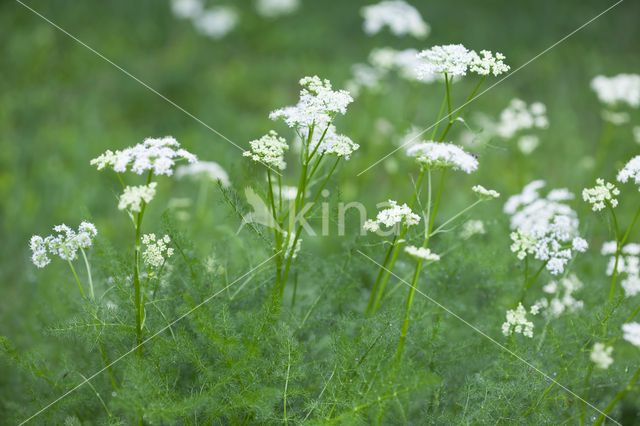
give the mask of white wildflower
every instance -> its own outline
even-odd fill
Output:
[[[380,82],[385,73],[385,71],[367,64],[358,63],[351,66],[352,77],[345,85],[348,91],[356,98],[359,94],[362,87],[372,91],[378,91],[380,88]]]
[[[579,309],[582,309],[584,305],[583,301],[575,299],[574,293],[582,288],[583,284],[574,273],[568,276],[563,278],[558,282],[553,280],[543,287],[543,292],[554,295],[551,299],[542,298],[535,304],[539,306],[540,311],[544,311],[546,318],[557,318],[566,311],[570,312],[574,312]]]
[[[601,343],[595,343],[592,349],[590,356],[591,361],[594,362],[597,367],[601,369],[606,369],[613,363],[613,359],[611,356],[614,347],[608,347]]]
[[[300,0],[257,0],[256,5],[256,9],[259,14],[264,17],[270,18],[274,18],[280,16],[290,14],[294,12],[299,8],[300,4]]]
[[[625,279],[621,281],[621,285],[625,292],[625,297],[632,297],[640,293],[640,276],[634,275],[630,275]]]
[[[485,234],[486,232],[484,224],[481,220],[469,220],[463,224],[462,229],[460,233],[460,237],[465,240],[470,238],[475,235],[480,234]]]
[[[278,134],[272,129],[268,134],[256,140],[250,142],[251,150],[243,153],[244,156],[249,157],[253,160],[264,164],[268,167],[276,168],[281,170],[285,169],[286,165],[284,158],[284,152],[288,150],[289,148],[284,138],[278,136]]]
[[[640,323],[633,322],[631,323],[627,323],[622,325],[623,334],[623,338],[631,343],[636,346],[640,347]]]
[[[184,19],[191,19],[195,18],[200,15],[203,9],[203,5],[202,0],[171,0],[171,9],[174,15],[179,18]]]
[[[176,168],[176,178],[180,179],[184,177],[189,177],[193,179],[198,179],[205,178],[215,182],[220,181],[223,187],[227,187],[231,184],[227,173],[217,162],[198,161],[188,165],[181,165]]]
[[[403,1],[397,0],[388,0],[376,4],[363,7],[361,11],[364,21],[364,32],[370,35],[377,34],[383,27],[388,26],[391,32],[397,36],[403,36],[408,34],[414,37],[421,39],[425,38],[429,33],[430,29],[429,25],[424,22],[420,14],[414,7]]]
[[[617,273],[621,278],[621,285],[625,292],[626,297],[632,297],[640,292],[640,244],[629,243],[620,248],[620,255],[618,259],[617,269]],[[610,256],[606,272],[607,276],[611,276],[616,266],[616,254],[618,247],[616,240],[604,243],[601,249],[601,254]]]
[[[44,238],[35,234],[31,239],[29,244],[32,254],[32,261],[37,267],[42,268],[51,262],[50,255],[57,256],[64,260],[72,261],[76,258],[78,250],[90,247],[97,234],[97,228],[91,223],[83,221],[76,232],[64,224],[55,226],[53,229],[55,233]]]
[[[605,208],[607,203],[614,207],[618,206],[618,200],[614,198],[616,196],[620,194],[619,188],[618,190],[613,183],[605,182],[601,177],[596,180],[597,185],[592,188],[585,188],[582,193],[584,201],[589,202],[592,206],[593,211],[599,211]]]
[[[625,183],[631,178],[636,184],[640,185],[640,155],[637,155],[628,162],[619,172],[616,179],[620,182]]]
[[[140,212],[142,208],[142,203],[148,203],[155,197],[157,182],[152,182],[147,185],[133,186],[126,186],[123,193],[119,199],[118,209],[121,210],[129,209],[133,212]]]
[[[478,161],[471,155],[467,153],[461,148],[453,144],[449,143],[435,142],[432,141],[419,143],[411,146],[407,149],[407,156],[414,157],[421,166],[429,168],[451,168],[454,170],[461,170],[469,174],[477,169],[478,165]]]
[[[438,254],[432,253],[430,249],[422,247],[418,247],[412,245],[404,247],[405,252],[411,256],[415,258],[430,261],[439,261],[440,257]]]
[[[315,128],[308,148],[310,152],[316,151],[316,154],[335,155],[339,157],[343,157],[348,160],[350,156],[355,150],[359,149],[359,145],[353,142],[349,137],[337,133],[335,127],[331,124],[322,128]],[[299,133],[305,144],[308,141],[309,128],[300,128]],[[319,147],[316,146],[320,143]]]
[[[494,56],[492,52],[485,50],[481,50],[480,55],[476,55],[469,67],[469,71],[485,76],[491,73],[496,76],[509,71],[510,67],[503,62],[505,56],[497,51]]]
[[[538,129],[543,129],[548,127],[548,121],[545,105],[539,102],[535,102],[529,105],[525,102],[517,98],[513,98],[508,105],[500,114],[499,121],[495,124],[489,126],[489,133],[494,133],[505,139],[510,139],[523,130]],[[522,143],[534,144],[532,141],[526,141]],[[537,147],[537,140],[535,144]]]
[[[167,247],[171,240],[167,234],[157,240],[155,234],[151,233],[142,235],[142,242],[146,247],[142,254],[142,258],[145,264],[153,268],[160,268],[168,258],[172,256],[174,251],[173,248]]]
[[[108,167],[119,173],[126,172],[129,166],[131,171],[138,174],[142,174],[147,171],[151,172],[155,175],[172,175],[175,162],[180,159],[184,159],[191,163],[197,162],[196,157],[192,154],[185,150],[180,148],[178,141],[172,137],[165,137],[163,138],[147,138],[141,143],[123,150],[118,150],[114,153],[108,149],[105,153],[90,161],[90,165],[96,165],[98,170]]]
[[[477,57],[475,52],[466,48],[461,44],[452,44],[450,45],[436,46],[418,53],[418,57],[424,59],[417,69],[418,75],[447,74],[448,77],[462,76],[466,75],[469,66],[473,64]]]
[[[612,106],[620,103],[625,103],[634,108],[640,107],[640,75],[636,74],[620,74],[613,77],[608,77],[600,75],[594,78],[591,82],[591,88],[595,91],[601,103]]]
[[[221,39],[236,27],[238,20],[238,13],[232,8],[224,6],[217,6],[205,10],[193,19],[193,23],[195,27],[201,34],[214,39]]]
[[[526,319],[527,311],[520,302],[518,306],[515,310],[508,310],[506,314],[506,322],[503,323],[502,327],[502,331],[505,336],[509,336],[513,333],[521,334],[532,339],[534,324]]]
[[[373,232],[377,232],[380,228],[381,224],[389,228],[402,224],[408,226],[416,225],[420,220],[420,216],[416,214],[405,204],[399,205],[395,200],[388,200],[389,207],[378,212],[375,220],[368,220],[364,223],[363,228],[368,231]]]
[[[494,190],[490,190],[485,188],[481,185],[477,185],[472,187],[472,191],[476,193],[480,199],[495,199],[500,197],[500,193]]]
[[[626,123],[630,121],[630,115],[626,112],[616,112],[605,109],[601,111],[601,116],[603,120],[615,125],[621,125]]]
[[[540,144],[540,140],[538,136],[534,135],[524,135],[519,137],[517,143],[518,148],[523,154],[528,155],[532,153]]]

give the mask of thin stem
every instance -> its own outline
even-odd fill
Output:
[[[619,260],[621,252],[622,246],[622,240],[620,236],[620,231],[616,215],[612,205],[607,201],[607,206],[613,218],[615,230],[616,244],[616,249],[614,267],[612,272],[612,276],[606,305],[605,310],[606,308],[607,317],[603,323],[603,335],[607,335],[606,334],[608,323],[608,316],[612,300],[614,295],[617,276],[618,272]]]
[[[631,390],[636,381],[640,376],[640,367],[635,373],[631,380],[626,387],[621,390],[607,406],[603,411],[601,415],[598,417],[594,423],[594,426],[600,425],[605,418],[606,414],[608,414],[611,410],[624,396],[629,390]]]
[[[441,231],[444,227],[465,213],[473,208],[484,200],[478,200],[472,204],[461,211],[452,217],[442,224],[434,231],[430,234],[430,238],[431,237],[435,235]]]
[[[91,271],[90,266],[83,248],[80,248],[85,264],[87,272],[89,285],[90,287],[90,296],[92,300],[95,298],[94,294],[94,290]]]
[[[438,128],[443,115],[445,106],[447,103],[447,95],[445,90],[445,95],[443,99],[439,113],[435,123],[437,124],[435,124],[430,140],[434,140],[437,133]]]
[[[384,265],[385,267],[395,248],[396,241],[398,240],[398,235],[396,234],[393,239],[390,245],[386,255],[380,268],[369,299],[365,313],[368,314],[373,306],[373,303],[375,299],[379,284],[385,270]]]
[[[83,298],[86,298],[83,288],[77,275],[74,267],[70,260],[68,260],[68,263],[70,267],[76,282],[77,283]]]
[[[143,202],[140,211],[135,219],[136,228],[135,233],[134,271],[134,294],[136,314],[136,354],[139,356],[143,355],[141,346],[142,342],[142,318],[144,314],[143,311],[140,282],[139,273],[140,252],[141,244],[141,227],[143,218],[147,203]],[[152,172],[149,171],[147,181],[147,185],[151,184]]]
[[[585,415],[585,402],[587,395],[589,384],[590,378],[592,374],[594,366],[594,363],[590,363],[588,369],[587,373],[585,377],[584,385],[584,389],[581,397],[580,420],[580,425],[584,425]]]
[[[440,142],[443,141],[454,122],[458,118],[469,103],[476,92],[484,80],[485,76],[483,76],[479,81],[474,89],[468,97],[464,104],[460,107],[454,117],[452,119],[451,114],[447,117],[449,118],[447,126],[439,139]]]

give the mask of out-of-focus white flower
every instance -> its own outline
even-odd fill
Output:
[[[400,224],[407,226],[412,226],[420,222],[420,216],[416,214],[405,204],[399,205],[395,200],[388,200],[389,207],[382,210],[378,213],[375,220],[368,220],[364,223],[363,228],[368,231],[372,232],[376,232],[380,229],[380,225],[390,228]]]
[[[129,209],[133,212],[140,212],[142,208],[142,203],[148,203],[155,197],[157,182],[152,182],[147,185],[133,186],[126,186],[123,193],[119,199],[118,209],[121,210]]]
[[[545,317],[550,318],[558,318],[563,312],[573,312],[584,307],[584,302],[575,298],[573,294],[582,288],[583,284],[574,273],[559,280],[559,285],[557,281],[552,281],[543,287],[543,292],[554,295],[551,299],[542,298],[536,302],[537,310],[544,312]]]
[[[613,359],[611,356],[614,347],[608,347],[601,343],[595,343],[592,349],[590,356],[591,361],[594,362],[597,367],[601,369],[606,369],[613,363]]]
[[[418,259],[429,261],[440,261],[440,256],[434,253],[432,253],[430,249],[422,247],[418,247],[411,245],[404,248],[405,252],[411,256]]]
[[[171,0],[171,9],[174,15],[179,18],[184,19],[191,19],[195,18],[200,15],[203,9],[203,5],[202,0]]]
[[[480,234],[485,234],[486,232],[484,224],[481,220],[469,220],[463,224],[462,229],[460,233],[460,237],[464,240],[468,239],[475,235]]]
[[[622,325],[623,334],[623,338],[631,343],[636,346],[640,347],[640,323],[633,322],[631,323],[627,323]]]
[[[50,255],[58,256],[64,260],[73,261],[76,257],[78,250],[90,247],[97,234],[97,230],[94,224],[84,221],[79,226],[76,232],[64,224],[55,226],[53,229],[56,234],[43,238],[37,235],[32,236],[29,243],[32,254],[32,261],[37,267],[42,268],[51,262]]]
[[[407,149],[407,156],[414,157],[421,166],[429,168],[451,168],[454,170],[461,170],[469,174],[477,169],[478,163],[475,157],[465,152],[462,148],[450,143],[436,142],[431,141],[419,143],[411,146]]]
[[[625,103],[631,107],[636,108],[640,106],[640,75],[636,74],[620,74],[613,77],[608,77],[600,75],[595,77],[591,82],[591,88],[595,91],[598,98],[602,103],[612,106],[621,103]]]
[[[523,130],[527,130],[536,128],[543,129],[548,127],[548,121],[545,105],[539,102],[535,102],[529,105],[525,102],[517,98],[513,98],[508,105],[500,114],[499,121],[488,129],[489,133],[494,133],[504,139],[510,139]]]
[[[286,164],[284,160],[284,152],[288,150],[289,147],[284,138],[278,136],[277,132],[272,129],[269,133],[256,140],[250,142],[251,150],[243,153],[244,157],[249,157],[253,160],[262,163],[268,167],[272,167],[282,170],[286,169]]]
[[[192,164],[178,166],[176,169],[176,178],[180,179],[185,177],[189,177],[193,179],[200,179],[205,178],[214,181],[220,181],[223,187],[228,187],[230,183],[229,177],[226,171],[216,162],[200,161]]]
[[[621,125],[626,123],[630,121],[630,115],[626,112],[616,112],[604,109],[606,110],[602,110],[601,115],[602,119],[611,123],[615,125]]]
[[[162,266],[167,258],[172,257],[174,249],[166,246],[171,242],[169,235],[165,235],[157,240],[155,234],[151,233],[142,235],[142,242],[146,247],[142,255],[144,263],[153,268],[158,268]]]
[[[193,19],[194,26],[201,34],[214,39],[221,39],[236,27],[238,20],[238,16],[236,11],[232,8],[224,6],[215,6],[204,11]]]
[[[621,285],[625,292],[625,297],[632,297],[640,293],[640,276],[634,275],[629,275],[628,277],[621,281]]]
[[[621,247],[617,265],[617,275],[625,278],[621,280],[621,285],[625,292],[626,297],[632,297],[640,292],[640,244],[629,243]],[[601,254],[605,256],[610,255],[606,273],[610,277],[616,267],[616,254],[618,246],[616,241],[610,241],[604,243],[601,249]]]
[[[373,5],[366,6],[361,9],[362,16],[364,17],[364,32],[370,35],[377,34],[383,27],[388,26],[391,32],[397,36],[403,36],[408,34],[414,37],[421,39],[425,38],[429,35],[430,28],[428,24],[424,22],[419,12],[412,6],[403,1],[397,0],[389,0]]]
[[[351,66],[352,78],[346,83],[346,87],[351,94],[356,97],[359,95],[361,88],[365,88],[371,91],[378,91],[380,88],[380,81],[386,72],[379,68],[374,67],[367,64],[358,63]]]
[[[490,190],[485,188],[481,185],[477,185],[472,187],[472,191],[476,193],[480,199],[495,199],[500,197],[500,193],[494,190]]]
[[[617,175],[617,179],[619,182],[626,183],[631,178],[636,184],[640,185],[640,155],[637,155],[629,161]]]
[[[114,152],[108,150],[103,154],[96,158],[91,160],[89,164],[97,166],[98,171],[106,167],[110,167],[116,172],[121,173],[127,171],[129,167],[131,171],[138,174],[142,174],[147,171],[151,172],[155,175],[165,175],[169,176],[173,174],[173,167],[176,161],[182,159],[187,160],[190,164],[197,161],[196,156],[181,148],[180,145],[176,139],[170,136],[161,138],[147,138],[141,143],[123,150],[117,150]]]
[[[618,204],[618,200],[614,198],[616,196],[620,194],[619,188],[618,190],[613,183],[605,182],[601,177],[596,180],[597,185],[592,188],[585,188],[582,193],[584,201],[589,202],[592,206],[593,211],[599,211],[605,208],[606,204],[609,203],[612,207],[616,207]]]
[[[538,136],[534,135],[524,135],[519,137],[517,143],[518,148],[523,154],[528,155],[532,153],[540,144],[540,140]]]
[[[525,336],[531,338],[533,337],[533,332],[534,324],[526,319],[527,311],[520,302],[518,306],[515,310],[507,310],[506,315],[506,322],[503,323],[502,327],[502,331],[505,336],[509,336],[513,333],[523,334]]]
[[[327,126],[338,113],[344,115],[348,106],[353,100],[348,91],[342,90],[334,91],[329,80],[322,80],[317,76],[305,77],[300,80],[300,84],[303,88],[300,92],[300,99],[297,105],[276,110],[270,113],[269,117],[273,120],[282,119],[291,127],[307,127],[315,124],[316,128],[323,128]]]
[[[264,17],[269,18],[274,18],[279,16],[286,15],[290,14],[294,12],[299,8],[300,4],[299,0],[256,0],[256,9],[259,14]]]

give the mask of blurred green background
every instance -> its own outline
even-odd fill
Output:
[[[53,225],[64,222],[75,228],[82,219],[91,219],[116,247],[123,242],[128,218],[116,210],[117,183],[111,174],[97,172],[88,161],[104,151],[133,145],[148,137],[172,135],[202,160],[216,161],[230,173],[233,186],[240,191],[259,177],[255,166],[244,159],[236,148],[16,2],[0,2],[0,213],[2,232],[0,259],[0,335],[8,336],[20,349],[45,349],[51,338],[42,336],[42,326],[75,308],[50,302],[74,287],[57,284],[69,280],[66,266],[53,264],[45,271],[36,269],[29,260],[28,240],[32,234],[47,235]],[[174,18],[168,1],[29,1],[24,2],[242,147],[273,128],[290,137],[283,125],[269,121],[268,112],[296,102],[299,77],[316,74],[331,80],[338,89],[350,78],[352,64],[366,61],[372,47],[425,48],[438,44],[462,43],[469,48],[502,51],[514,70],[612,4],[604,1],[507,0],[413,1],[432,28],[427,40],[394,37],[386,31],[372,37],[364,34],[359,9],[368,2],[335,0],[307,1],[293,14],[269,20],[257,15],[251,1],[230,1],[240,12],[238,27],[220,41],[198,35],[191,23]],[[578,167],[584,158],[595,154],[602,132],[601,108],[588,83],[597,74],[611,75],[640,70],[638,18],[640,3],[627,0],[478,99],[469,109],[496,117],[513,97],[546,103],[551,127],[541,133],[541,146],[522,167],[516,166],[513,146],[497,146],[482,151],[481,169],[473,180],[509,195],[533,178],[545,178],[552,187],[568,187],[576,192],[591,182],[592,171]],[[360,176],[356,174],[397,146],[395,141],[412,125],[426,127],[433,122],[442,98],[442,87],[394,79],[379,93],[363,93],[339,122],[339,128],[362,147],[340,171],[339,194],[344,201],[361,201],[371,208],[382,200],[407,197],[412,184],[408,174],[413,171],[400,153]],[[203,250],[234,232],[240,222],[220,203],[220,194],[211,189],[205,217],[197,223],[211,225],[206,229],[191,229],[188,222],[182,227],[201,240]],[[616,128],[612,152],[607,159],[605,176],[611,179],[617,166],[638,151],[628,125]],[[199,189],[190,184],[165,180],[160,196],[165,200],[196,195]],[[466,81],[453,86],[457,104],[463,101],[471,86]],[[382,117],[392,124],[391,130],[383,133],[375,123]],[[340,237],[322,240],[329,247],[340,245]],[[467,188],[472,182],[460,177],[460,188]],[[500,203],[490,209],[491,215],[500,215]],[[463,126],[450,133],[454,142]],[[498,80],[488,77],[485,88]]]

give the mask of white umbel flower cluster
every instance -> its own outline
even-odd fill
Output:
[[[511,237],[513,242],[511,249],[521,261],[528,255],[533,255],[536,260],[546,261],[546,268],[551,274],[556,275],[564,271],[564,267],[573,256],[573,251],[584,252],[588,247],[587,242],[579,236],[578,231],[579,222],[575,211],[562,202],[574,198],[573,194],[565,189],[558,189],[550,191],[546,198],[541,198],[538,193],[539,189],[545,186],[545,182],[541,180],[536,180],[525,186],[521,194],[514,195],[505,203],[504,212],[511,215],[510,226],[513,231]]]
[[[155,234],[151,233],[142,235],[142,242],[146,247],[142,254],[142,258],[145,264],[152,268],[160,268],[168,258],[172,256],[174,252],[174,249],[166,246],[171,242],[169,235],[165,235],[161,238],[157,239]]]
[[[228,187],[230,183],[229,177],[226,171],[216,162],[202,161],[197,161],[196,163],[185,165],[181,165],[176,168],[176,178],[181,179],[187,177],[196,180],[203,179],[207,179],[215,182],[219,181],[223,187]]]
[[[472,187],[472,191],[477,194],[480,199],[488,200],[491,199],[496,199],[500,197],[500,193],[494,190],[491,190],[487,189],[481,185],[476,185]]]
[[[250,142],[251,150],[243,153],[244,157],[249,157],[253,160],[262,163],[268,167],[271,167],[282,170],[286,169],[286,164],[284,160],[284,152],[290,149],[284,138],[278,136],[278,135],[273,129],[269,133],[256,140]]]
[[[521,334],[532,339],[533,335],[534,324],[526,319],[527,311],[520,302],[518,306],[515,310],[507,310],[506,315],[506,320],[502,325],[502,332],[505,336],[509,336],[514,333]]]
[[[420,74],[418,71],[421,67],[423,60],[418,57],[418,51],[414,49],[396,50],[389,47],[385,47],[372,50],[369,56],[369,62],[382,73],[386,73],[390,71],[396,71],[400,77],[409,81],[416,81],[424,83],[431,83],[442,76],[422,69]]]
[[[412,257],[422,260],[431,261],[439,261],[441,257],[437,254],[430,251],[432,250],[422,247],[418,247],[411,245],[405,247],[405,252]]]
[[[624,103],[634,108],[640,107],[640,75],[636,74],[621,74],[610,77],[600,75],[595,77],[591,82],[591,87],[595,92],[599,100],[604,104],[611,106]]]
[[[416,214],[405,204],[399,205],[395,200],[388,200],[389,207],[378,212],[375,220],[369,219],[363,225],[364,229],[371,232],[376,232],[380,230],[381,225],[390,228],[400,225],[411,226],[420,222],[420,216]]]
[[[460,238],[466,240],[470,238],[475,235],[481,235],[486,233],[486,230],[484,224],[481,220],[469,220],[463,224],[462,229],[460,233]]]
[[[407,149],[407,156],[415,158],[418,163],[423,167],[430,168],[451,168],[454,170],[461,170],[469,174],[477,169],[478,165],[477,159],[473,156],[465,152],[462,148],[450,143],[428,141],[415,144],[411,146]]]
[[[198,32],[203,35],[215,39],[220,39],[234,29],[238,21],[238,15],[235,9],[224,6],[217,6],[205,9],[203,0],[171,0],[171,9],[174,15],[180,19],[190,20]]]
[[[339,157],[343,157],[348,160],[353,152],[359,149],[359,145],[353,142],[349,137],[337,133],[334,125],[329,125],[323,129],[315,128],[309,146],[309,151],[313,152],[315,149],[317,154],[334,155]],[[309,129],[307,128],[303,128],[299,130],[302,140],[307,141]],[[320,146],[316,149],[319,142]]]
[[[333,119],[338,114],[345,115],[347,107],[353,100],[348,91],[342,90],[334,91],[329,80],[322,80],[317,76],[305,77],[300,80],[300,84],[303,88],[300,92],[300,99],[297,105],[276,110],[270,113],[269,117],[273,120],[282,119],[291,127],[307,127],[315,124],[315,127],[324,129]]]
[[[73,261],[76,257],[78,250],[90,247],[97,234],[97,228],[91,223],[84,221],[79,226],[76,232],[64,224],[55,226],[53,229],[56,234],[48,236],[44,238],[38,235],[34,235],[30,240],[30,248],[32,252],[32,260],[35,266],[42,268],[51,262],[50,255],[57,256],[64,260]]]
[[[617,273],[620,277],[625,277],[621,280],[621,284],[627,297],[633,297],[640,292],[640,244],[632,243],[628,243],[621,248],[620,255],[618,260]],[[611,241],[603,244],[601,251],[602,256],[610,256],[606,272],[607,276],[611,276],[615,267],[615,256],[617,249],[617,241]]]
[[[174,138],[169,136],[161,138],[147,138],[141,143],[123,150],[117,150],[113,152],[109,150],[95,159],[91,160],[90,164],[97,166],[98,171],[108,166],[118,173],[126,172],[130,168],[131,171],[138,174],[142,174],[149,171],[156,175],[165,175],[169,176],[173,174],[173,167],[176,161],[182,159],[186,160],[190,163],[195,163],[197,160],[196,156],[181,148],[179,142]]]
[[[505,56],[497,52],[495,54],[486,50],[482,50],[480,55],[474,51],[468,49],[461,44],[452,44],[446,45],[436,46],[418,53],[418,57],[424,61],[417,68],[418,75],[445,74],[450,77],[463,76],[470,72],[485,76],[491,73],[495,76],[502,74],[509,71],[510,67],[504,63]]]
[[[618,190],[613,183],[605,182],[601,177],[596,180],[597,185],[592,188],[585,188],[582,193],[583,199],[592,205],[593,211],[599,211],[605,208],[607,203],[614,207],[618,206],[618,200],[614,197],[620,194],[619,188]]]
[[[640,155],[633,158],[621,169],[617,175],[617,180],[622,183],[625,183],[631,179],[636,184],[640,185]]]
[[[584,307],[584,302],[580,300],[575,299],[574,293],[582,288],[583,284],[574,273],[568,276],[563,278],[558,281],[552,281],[543,287],[544,292],[553,296],[550,299],[544,298],[539,299],[532,308],[536,307],[537,312],[543,311],[545,317],[553,319],[557,318],[565,312],[574,312]]]
[[[294,12],[299,8],[300,4],[300,0],[257,0],[256,5],[257,13],[266,18],[274,18],[276,17],[290,14]]]
[[[636,346],[640,348],[640,323],[633,322],[631,323],[627,323],[622,325],[623,334],[623,338],[631,343]]]
[[[603,343],[595,343],[593,347],[590,355],[590,359],[598,368],[602,369],[606,369],[613,363],[613,359],[611,355],[613,351],[613,347],[604,345]]]
[[[155,197],[157,182],[152,182],[147,185],[133,186],[126,186],[123,193],[119,198],[118,209],[123,210],[127,209],[133,212],[140,212],[142,208],[142,203],[148,203]]]
[[[501,111],[499,120],[495,125],[494,133],[505,139],[509,139],[513,137],[518,133],[524,130],[537,129],[543,129],[547,128],[549,124],[546,112],[546,106],[540,102],[534,102],[529,105],[524,101],[517,98],[513,98],[505,109]]]
[[[410,35],[419,39],[423,39],[427,37],[430,31],[429,25],[425,23],[420,14],[415,8],[404,1],[398,0],[387,0],[374,5],[365,6],[360,10],[364,19],[363,29],[366,34],[373,35],[379,33],[386,25],[395,36],[401,36]]]

